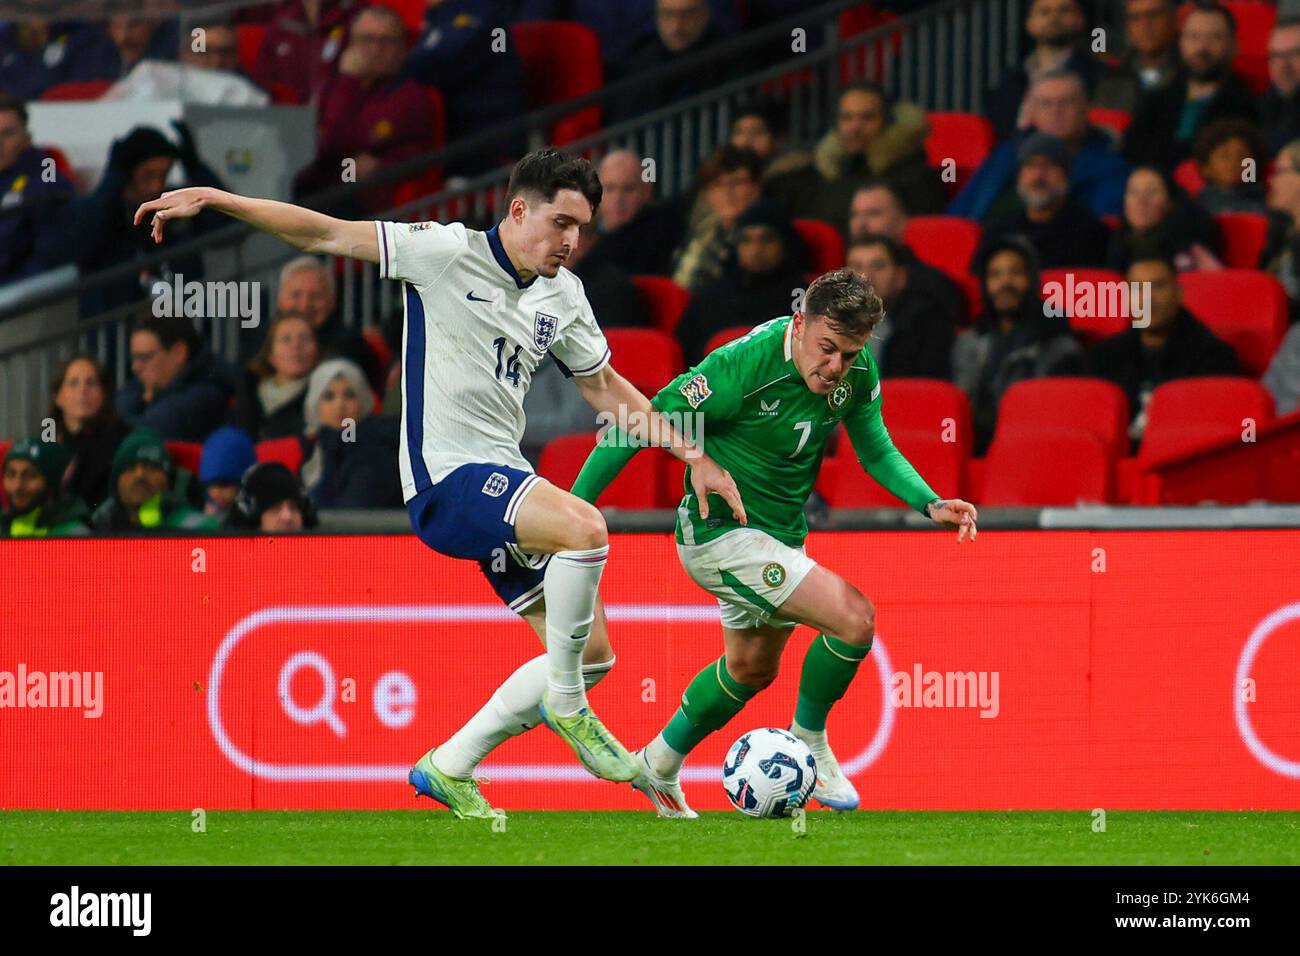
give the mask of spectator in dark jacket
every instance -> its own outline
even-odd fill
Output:
[[[1034,47],[1022,63],[1011,66],[995,88],[989,93],[984,112],[991,120],[999,137],[1004,138],[1031,124],[1023,108],[1023,102],[1033,80],[1046,71],[1064,68],[1080,76],[1090,92],[1104,73],[1104,64],[1090,52],[1086,32],[1087,22],[1079,0],[1031,0],[1026,16],[1025,30],[1034,42]]]
[[[1274,398],[1277,416],[1289,415],[1300,408],[1300,324],[1294,324],[1285,335],[1260,381]]]
[[[101,183],[92,193],[67,205],[60,223],[61,243],[84,276],[157,253],[223,226],[225,217],[209,210],[175,225],[183,227],[178,231],[169,228],[161,244],[155,244],[150,234],[150,223],[132,224],[138,206],[163,194],[174,162],[179,161],[186,174],[186,185],[223,187],[221,181],[198,157],[192,138],[185,125],[174,121],[181,145],[174,145],[156,129],[136,126],[127,136],[113,144]],[[115,307],[141,300],[156,282],[178,273],[191,280],[202,277],[202,258],[191,253],[152,267],[148,272],[127,275],[83,294],[81,302],[82,317],[94,316]]]
[[[338,58],[347,45],[349,23],[363,4],[363,0],[286,0],[278,4],[267,27],[250,77],[271,94],[276,102],[307,103],[337,71]]]
[[[302,466],[301,479],[315,503],[322,508],[397,508],[402,506],[402,494],[397,469],[399,424],[395,417],[373,416],[374,397],[361,370],[347,360],[335,359],[322,364],[312,375],[305,399],[305,435],[316,443]]]
[[[295,198],[337,187],[346,182],[361,182],[386,167],[429,151],[433,145],[433,109],[427,92],[401,72],[406,43],[406,29],[399,15],[386,6],[364,8],[353,21],[347,49],[340,56],[337,73],[324,81],[317,105],[317,157],[294,178]],[[351,215],[376,212],[392,205],[397,188],[395,184],[367,189],[355,199],[336,208]]]
[[[598,170],[603,189],[602,199],[596,217],[599,251],[594,253],[590,261],[600,260],[612,262],[630,275],[668,275],[672,270],[672,251],[682,239],[684,223],[675,203],[655,204],[653,183],[645,178],[641,158],[629,150],[614,150],[601,160]]]
[[[1287,292],[1291,308],[1292,321],[1295,322],[1300,300],[1300,139],[1289,144],[1278,153],[1273,176],[1268,186],[1269,228],[1265,249],[1261,255],[1260,267],[1271,273],[1280,281]]]
[[[1261,127],[1267,139],[1267,147],[1270,153],[1275,153],[1293,140],[1300,139],[1300,20],[1288,18],[1278,21],[1268,41],[1268,65],[1270,85],[1259,101],[1259,115]]]
[[[1078,76],[1061,69],[1039,74],[1031,86],[1026,106],[1031,128],[996,147],[978,168],[947,209],[949,214],[980,220],[995,218],[1013,210],[1016,206],[1015,183],[1019,148],[1034,131],[1063,139],[1070,148],[1070,197],[1097,216],[1116,214],[1120,211],[1124,179],[1129,165],[1117,152],[1112,137],[1106,132],[1090,125],[1084,84]]]
[[[224,518],[222,525],[224,528],[273,534],[294,533],[318,526],[315,506],[296,478],[286,466],[278,462],[262,462],[249,469],[245,474],[234,503]]]
[[[1171,81],[1177,73],[1179,64],[1177,44],[1178,28],[1177,0],[1125,0],[1125,32],[1127,49],[1120,62],[1097,83],[1092,96],[1092,106],[1132,112],[1142,95],[1160,88]]]
[[[44,17],[25,17],[0,24],[0,91],[25,101],[37,100],[48,88],[64,83],[116,79],[109,73],[119,54],[106,30],[97,24],[78,21],[56,22]]]
[[[1020,167],[1017,177],[1017,193],[1022,205],[1020,212],[990,222],[985,231],[985,241],[996,243],[1005,235],[1016,234],[1027,237],[1036,249],[1041,266],[1049,268],[1072,266],[1101,266],[1109,235],[1108,230],[1090,211],[1069,199],[1069,148],[1063,140],[1036,132],[1022,143],[1019,152]]]
[[[847,254],[847,266],[865,277],[885,304],[885,317],[873,331],[868,343],[883,376],[951,379],[950,357],[959,315],[955,302],[944,298],[933,298],[925,287],[913,287],[902,244],[884,236],[866,236],[852,243]]]
[[[445,0],[427,9],[420,37],[405,59],[404,76],[419,83],[437,87],[445,100],[448,141],[466,138],[511,121],[527,112],[524,81],[514,42],[508,35],[501,43],[493,31],[507,29],[511,19],[509,5],[501,0]],[[512,163],[526,146],[519,136],[501,136],[485,147],[448,164],[450,174],[478,175],[495,166]]]
[[[789,219],[775,202],[763,199],[744,211],[736,225],[734,262],[721,278],[705,286],[692,297],[675,331],[687,366],[695,365],[704,357],[706,345],[712,336],[725,329],[738,326],[751,327],[772,318],[791,313],[795,297],[805,284],[805,251]]]
[[[1262,136],[1255,125],[1245,120],[1226,118],[1204,125],[1193,142],[1193,156],[1205,185],[1195,197],[1196,204],[1212,215],[1220,213],[1264,213],[1266,209],[1261,172],[1267,160]]]
[[[117,54],[115,60],[103,64],[104,72],[96,78],[113,81],[124,78],[139,63],[144,60],[172,61],[176,59],[180,43],[178,22],[174,19],[143,18],[139,16],[124,15],[108,18],[108,30]]]
[[[28,117],[25,105],[16,98],[0,92],[0,284],[24,278],[57,266],[64,258],[58,249],[58,217],[62,208],[76,196],[73,184],[63,171],[55,169],[53,159],[47,151],[32,144],[27,125]]]
[[[750,151],[724,145],[700,163],[696,176],[696,191],[705,197],[706,206],[690,223],[682,241],[674,253],[672,279],[685,289],[694,292],[721,276],[729,266],[734,252],[731,233],[742,213],[760,197],[761,160]]]
[[[194,475],[175,467],[157,431],[142,427],[130,433],[120,446],[114,457],[110,482],[111,494],[93,513],[89,522],[93,529],[101,532],[161,531],[181,529],[194,530],[211,530],[217,523],[190,505],[187,494]]]
[[[1220,243],[1217,224],[1209,213],[1192,201],[1173,181],[1167,172],[1150,166],[1140,166],[1131,173],[1125,188],[1124,213],[1119,230],[1111,236],[1106,257],[1107,268],[1124,272],[1135,259],[1153,257],[1172,259],[1179,271],[1222,268],[1217,257]]]
[[[147,317],[135,321],[130,337],[132,378],[118,390],[116,401],[118,411],[131,426],[157,429],[164,439],[201,442],[223,421],[233,389],[233,375],[230,369],[206,349],[189,319]]]
[[[304,427],[303,404],[309,377],[319,360],[319,349],[313,328],[305,317],[289,313],[281,313],[272,320],[260,350],[249,363],[246,373],[240,380],[235,406],[227,419],[228,423],[239,427],[255,441],[292,436],[301,433]]]
[[[1125,136],[1124,154],[1133,164],[1148,164],[1171,170],[1189,156],[1196,133],[1205,125],[1217,119],[1232,117],[1254,120],[1256,116],[1254,98],[1231,66],[1235,50],[1235,23],[1230,12],[1218,4],[1194,8],[1185,19],[1179,40],[1181,75],[1166,86],[1146,94],[1138,102]]]
[[[1157,386],[1172,380],[1191,377],[1240,374],[1234,351],[1181,306],[1181,290],[1173,263],[1166,259],[1148,258],[1135,261],[1129,267],[1127,277],[1130,282],[1149,283],[1149,298],[1144,327],[1135,327],[1106,339],[1094,346],[1091,356],[1091,373],[1120,385],[1128,396],[1131,413],[1129,436],[1135,444],[1140,441],[1146,425],[1150,397]]]
[[[74,536],[90,534],[86,522],[90,512],[79,498],[60,494],[60,482],[68,462],[67,450],[57,443],[30,438],[16,442],[9,450],[3,462],[3,487],[8,506],[0,514],[0,538]]]
[[[835,127],[820,139],[807,166],[770,178],[765,184],[765,192],[780,202],[792,217],[822,219],[845,232],[848,206],[854,192],[869,181],[885,181],[900,198],[909,214],[940,213],[946,202],[946,193],[938,170],[929,166],[923,145],[930,126],[923,110],[914,104],[891,101],[880,87],[869,84],[854,84],[843,91],[838,98]]]
[[[198,477],[203,487],[204,499],[204,513],[219,519],[223,518],[235,501],[243,474],[257,462],[255,446],[247,433],[238,427],[226,426],[215,430],[204,444],[201,453]]]
[[[62,364],[56,372],[51,387],[51,405],[46,419],[54,424],[54,434],[70,456],[70,464],[63,481],[63,494],[83,500],[92,511],[108,494],[112,460],[118,447],[130,430],[117,414],[108,387],[108,372],[101,363],[88,355],[77,355]]]
[[[985,310],[972,327],[960,333],[954,343],[952,357],[954,382],[966,392],[972,408],[975,455],[983,454],[993,434],[1000,399],[1007,389],[1020,380],[1049,376],[1078,374],[1083,367],[1082,354],[1065,318],[1048,315],[1039,294],[1040,282],[1036,255],[1025,239],[1011,236],[985,249],[974,270],[981,280]]]
[[[647,327],[650,323],[649,311],[644,299],[626,271],[610,259],[599,255],[603,240],[594,224],[590,222],[581,228],[578,242],[564,265],[582,281],[584,293],[601,328],[628,327]]]

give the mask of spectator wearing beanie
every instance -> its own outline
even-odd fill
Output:
[[[223,523],[223,528],[266,533],[290,533],[316,527],[318,523],[313,504],[289,469],[279,462],[264,462],[253,466],[245,473],[237,496]]]
[[[61,495],[60,490],[62,478],[69,461],[67,450],[57,443],[28,438],[16,442],[6,455],[3,466],[3,487],[8,506],[0,515],[0,538],[74,536],[90,534],[85,522],[90,512],[80,499]]]
[[[190,506],[185,494],[191,475],[175,468],[159,434],[151,429],[135,429],[122,443],[114,457],[111,478],[112,495],[97,508],[90,520],[91,527],[100,532],[164,531],[172,529],[209,530],[218,526],[216,521]]]
[[[203,486],[205,497],[204,513],[219,518],[224,517],[234,501],[243,475],[257,460],[254,444],[243,430],[232,426],[226,426],[215,431],[204,444],[200,455],[199,479]]]
[[[729,265],[720,277],[693,295],[675,330],[687,367],[703,359],[708,341],[717,332],[736,326],[751,327],[772,318],[791,313],[796,290],[804,287],[805,251],[789,217],[773,200],[760,200],[749,207],[738,219],[733,236],[734,253],[728,257]]]
[[[314,446],[301,471],[303,482],[319,508],[401,508],[403,503],[398,467],[399,421],[394,417],[372,415],[374,397],[361,370],[353,363],[341,358],[324,362],[310,377],[304,408],[307,437],[315,439]]]
[[[83,500],[92,512],[108,496],[112,458],[131,428],[117,415],[108,387],[108,372],[99,361],[87,355],[78,355],[68,360],[56,371],[51,388],[51,404],[46,417],[54,423],[57,440],[68,450],[71,461],[63,483],[63,493]]]

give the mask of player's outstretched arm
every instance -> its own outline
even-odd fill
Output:
[[[670,454],[690,465],[691,482],[700,504],[701,517],[708,518],[708,494],[716,494],[723,498],[740,524],[747,524],[747,516],[737,486],[729,473],[704,453],[698,444],[682,435],[637,388],[607,365],[596,374],[575,378],[583,398],[595,409],[615,421],[632,423],[628,431],[633,440],[644,443],[653,435],[658,435],[657,444]],[[601,455],[600,460],[614,461],[613,456]],[[616,466],[621,470],[629,455]],[[618,470],[603,480],[611,480]],[[601,450],[599,445],[592,458]]]
[[[137,226],[150,216],[154,243],[161,243],[166,222],[190,218],[208,208],[249,224],[307,252],[343,256],[370,262],[379,262],[378,240],[374,223],[370,221],[346,221],[319,212],[279,201],[246,197],[211,187],[192,187],[165,192],[157,199],[142,204],[135,213],[134,222]]]

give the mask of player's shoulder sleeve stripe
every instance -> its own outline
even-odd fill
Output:
[[[381,278],[392,278],[391,266],[390,242],[387,228],[389,224],[376,219],[375,224],[377,235],[377,240],[379,251],[379,274]]]
[[[577,377],[589,376],[599,371],[609,363],[611,356],[611,352],[607,345],[601,358],[595,363],[585,368],[574,368],[568,370],[569,375]],[[565,366],[561,365],[563,371]]]

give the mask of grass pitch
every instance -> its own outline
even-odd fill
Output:
[[[1111,812],[1104,832],[1095,832],[1089,812],[807,812],[801,834],[792,820],[752,820],[735,813],[704,813],[699,821],[660,820],[646,812],[513,812],[504,823],[453,820],[447,812],[403,811],[209,812],[204,833],[193,832],[190,812],[0,811],[0,864],[13,865],[329,865],[530,864],[713,865],[788,864],[919,865],[929,864],[1196,865],[1300,864],[1300,812]]]

